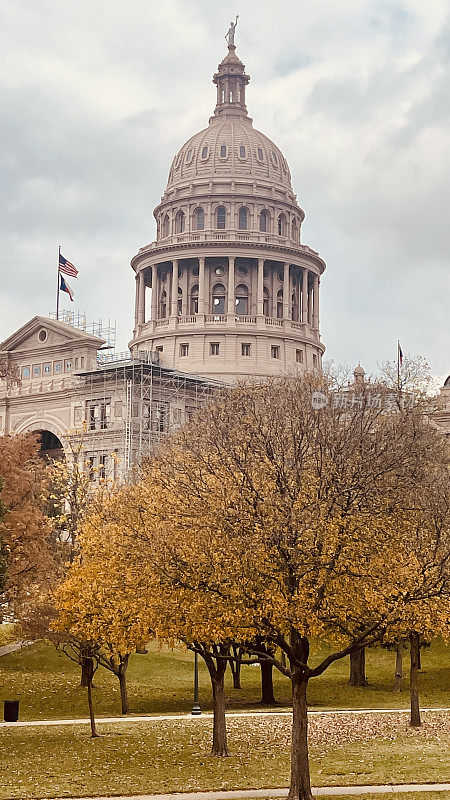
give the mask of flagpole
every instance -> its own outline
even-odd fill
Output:
[[[397,348],[397,377],[398,391],[400,391],[400,343],[398,339]]]
[[[57,283],[57,294],[56,315],[56,320],[59,320],[59,304],[60,282],[60,256],[61,246],[59,246],[58,257]]]

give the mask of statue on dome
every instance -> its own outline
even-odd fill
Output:
[[[229,47],[234,45],[235,28],[237,27],[237,26],[239,15],[236,15],[236,19],[234,23],[231,20],[230,25],[230,27],[225,37],[227,41]]]

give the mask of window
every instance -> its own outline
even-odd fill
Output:
[[[95,466],[94,468],[95,461],[94,456],[89,456],[87,460],[87,464],[89,475],[89,479],[90,481],[94,481],[95,477]]]
[[[260,231],[265,232],[268,230],[268,220],[269,216],[267,211],[263,210],[260,215]]]
[[[226,158],[227,154],[227,146],[225,145],[221,145],[220,150],[220,157],[222,158]]]
[[[99,456],[99,460],[98,475],[99,479],[105,479],[106,473],[106,455],[103,454]]]
[[[183,233],[185,229],[185,215],[183,211],[179,211],[176,216],[175,221],[175,227],[176,233]]]
[[[248,226],[248,213],[247,208],[243,207],[242,206],[239,210],[239,215],[238,226],[240,230],[246,230]]]
[[[42,329],[39,331],[38,338],[40,342],[45,342],[47,338],[47,332],[45,329]]]
[[[277,293],[277,318],[280,319],[283,317],[283,292],[284,291],[280,290]]]
[[[280,347],[275,345],[272,345],[271,348],[271,357],[275,359],[279,359],[280,357]]]
[[[165,290],[161,293],[160,301],[159,316],[160,320],[161,319],[165,318],[167,313],[167,294]]]
[[[60,361],[54,363],[54,369],[55,373],[61,373],[62,371],[62,362],[58,362]]]
[[[35,364],[34,366],[33,364],[32,372],[33,376],[38,377],[41,375],[41,365],[39,364]]]
[[[263,159],[263,152],[261,148],[258,148],[257,151],[258,158],[261,162]]]
[[[189,352],[189,344],[185,343],[181,343],[183,344],[180,344],[180,357],[183,357],[188,356]]]
[[[43,365],[43,369],[44,375],[50,375],[52,371],[52,365],[51,363],[47,363]],[[29,378],[29,373],[28,376]]]
[[[270,311],[270,296],[269,291],[267,287],[264,287],[263,292],[263,313],[265,317],[267,317],[271,316]]]
[[[251,354],[251,347],[250,343],[242,343],[241,346],[241,355],[245,357],[249,357]]]
[[[219,354],[219,343],[215,342],[211,342],[210,345],[210,354],[213,356],[218,356]]]
[[[278,218],[278,235],[281,236],[285,236],[286,234],[286,218],[284,214],[280,214]]]
[[[241,284],[236,287],[236,316],[246,316],[248,313],[248,288],[243,284]]]
[[[169,234],[169,218],[168,214],[166,214],[163,219],[162,228],[162,234],[163,238],[167,237]]]
[[[21,372],[22,379],[29,379],[30,377],[30,367],[26,366],[23,366]]]
[[[205,216],[203,208],[200,207],[194,210],[194,225],[196,230],[204,230],[205,224]]]
[[[278,160],[277,155],[273,150],[272,155],[272,159],[275,166],[279,165],[278,164]]]
[[[67,372],[71,372],[72,370],[72,360],[69,359],[65,361],[65,371]]]
[[[226,212],[225,207],[221,206],[220,205],[217,209],[216,216],[216,223],[217,229],[225,229],[226,225]]]
[[[245,146],[241,145],[239,149],[239,154],[241,159],[245,159],[246,157],[246,150]]]
[[[168,428],[169,418],[169,405],[166,403],[152,403],[152,429],[160,433],[166,432]]]
[[[190,149],[187,151],[186,160],[187,163],[190,162],[190,161],[192,157],[192,149]]]
[[[213,287],[212,296],[212,314],[225,314],[225,288],[223,284],[217,284]]]
[[[317,355],[315,354],[313,354],[313,366],[316,367],[317,367],[318,360],[317,359]]]
[[[203,146],[202,151],[202,159],[206,159],[208,156],[208,146]]]
[[[160,359],[163,353],[163,345],[157,345],[155,349],[156,355],[158,360]]]
[[[190,314],[193,315],[198,313],[198,298],[199,288],[198,284],[194,284],[191,289],[190,302]]]
[[[296,349],[296,362],[299,363],[303,364],[303,351],[299,349]]]
[[[299,234],[298,223],[295,217],[292,223],[292,239],[297,242],[298,242],[299,238]]]
[[[178,315],[181,316],[183,311],[183,301],[182,290],[179,286],[178,288],[178,292],[177,311]]]
[[[88,404],[88,422],[89,430],[102,430],[108,428],[110,421],[110,400],[106,400],[104,401],[96,401]]]

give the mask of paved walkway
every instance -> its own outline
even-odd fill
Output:
[[[148,723],[162,721],[193,721],[205,719],[213,719],[212,711],[197,715],[185,714],[179,715],[175,714],[169,715],[144,715],[136,716],[122,715],[107,717],[96,717],[96,724],[121,722],[128,723]],[[52,726],[63,725],[91,724],[89,718],[70,718],[65,719],[21,720],[17,722],[0,722],[0,727]],[[359,709],[315,711],[308,712],[313,717],[321,716],[387,714],[400,713],[407,714],[411,713],[408,708],[399,708],[395,709]],[[269,716],[292,716],[292,710],[276,710],[266,711],[255,711],[227,712],[227,719]],[[437,708],[421,707],[420,712],[450,713],[450,707],[444,708]]]
[[[143,795],[84,798],[82,800],[259,800],[263,798],[287,798],[288,788],[279,789],[263,789],[186,793],[173,794]],[[365,794],[379,794],[418,793],[439,792],[450,791],[450,783],[440,784],[412,784],[364,786],[330,787],[312,788],[313,795],[319,797],[330,797],[343,795],[354,796]],[[79,800],[79,798],[66,798],[66,800]]]
[[[34,643],[33,641],[21,640],[23,641],[16,642],[0,647],[0,657],[17,651],[24,647],[28,646]]]

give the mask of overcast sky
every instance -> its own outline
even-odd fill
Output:
[[[255,126],[276,142],[288,159],[299,202],[306,213],[302,241],[318,250],[328,264],[321,286],[321,327],[328,358],[373,370],[380,361],[395,358],[397,338],[406,353],[425,355],[437,376],[450,373],[449,323],[450,276],[449,261],[450,90],[448,1],[444,0],[313,0],[239,0],[239,7],[214,0],[127,0],[0,0],[0,271],[0,341],[36,314],[47,315],[55,306],[57,253],[59,243],[65,256],[80,268],[79,280],[72,280],[76,302],[63,295],[62,307],[85,311],[89,319],[117,319],[119,349],[124,349],[132,334],[135,279],[128,262],[133,254],[156,236],[152,212],[162,195],[172,157],[189,136],[206,126],[216,99],[211,77],[226,52],[224,35],[235,12],[241,14],[236,35],[237,52],[251,77],[246,101]]]

